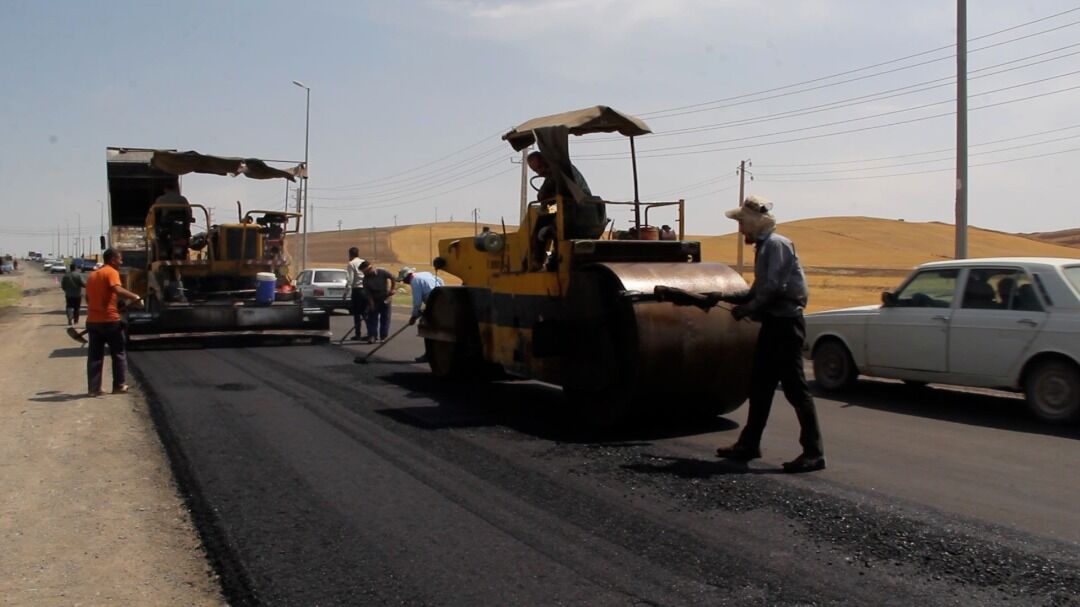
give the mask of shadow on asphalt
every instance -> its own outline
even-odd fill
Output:
[[[778,468],[752,468],[747,463],[724,459],[706,460],[665,456],[647,455],[650,459],[665,462],[660,464],[648,463],[641,463],[629,464],[622,466],[625,470],[646,474],[660,474],[672,476],[684,479],[705,479],[716,476],[750,474],[760,475],[779,474],[784,474],[783,470]]]
[[[85,357],[87,354],[87,349],[84,347],[71,347],[67,348],[61,348],[55,349],[50,353],[49,358],[62,358]]]
[[[1055,425],[1035,419],[1027,409],[1023,400],[1009,395],[996,395],[963,391],[956,389],[935,386],[919,387],[910,386],[900,383],[869,380],[861,380],[843,393],[824,392],[813,383],[813,391],[816,398],[832,400],[840,403],[845,407],[858,407],[949,422],[1020,432],[1076,439],[1080,439],[1080,425]]]
[[[591,427],[581,416],[567,408],[560,388],[534,382],[499,382],[468,384],[453,384],[439,380],[427,372],[394,372],[379,375],[382,380],[408,390],[406,398],[434,401],[438,406],[426,406],[383,409],[375,411],[401,423],[428,430],[505,426],[523,434],[546,440],[567,443],[625,443],[645,444],[649,441],[731,430],[739,426],[736,422],[723,417],[701,420],[640,420],[613,427]]]
[[[53,403],[62,403],[90,398],[88,394],[71,394],[59,393],[55,391],[47,391],[39,393],[33,397],[27,399],[34,402]]]

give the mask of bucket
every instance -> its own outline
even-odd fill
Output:
[[[650,241],[659,240],[660,232],[658,227],[646,225],[641,225],[639,235],[639,240],[648,240]]]
[[[256,277],[257,278],[256,295],[256,302],[263,305],[270,305],[275,299],[275,292],[276,278],[275,274],[267,272],[259,272]]]

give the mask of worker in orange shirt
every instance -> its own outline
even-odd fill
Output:
[[[103,253],[104,265],[92,273],[86,283],[86,297],[88,311],[86,325],[89,337],[89,350],[87,363],[88,391],[91,397],[103,396],[105,392],[101,389],[105,347],[109,348],[112,365],[113,383],[112,390],[114,394],[127,393],[126,374],[126,351],[124,329],[118,307],[118,297],[138,303],[142,302],[141,297],[122,287],[118,269],[123,261],[120,251],[110,248]]]

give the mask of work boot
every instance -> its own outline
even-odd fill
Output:
[[[126,384],[122,384],[114,387],[112,391],[113,394],[125,394],[129,392],[129,386]]]
[[[414,358],[415,362],[420,363],[425,363],[429,361],[428,355],[426,353]]]
[[[816,456],[808,455],[804,453],[793,460],[782,464],[784,472],[789,473],[801,473],[822,470],[826,468],[826,462],[824,456]]]
[[[760,448],[746,446],[737,443],[730,446],[720,447],[716,450],[716,456],[720,458],[746,462],[751,460],[761,458],[761,453]]]

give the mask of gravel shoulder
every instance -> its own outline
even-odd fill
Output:
[[[0,497],[0,603],[14,605],[136,604],[141,605],[224,605],[219,586],[171,476],[170,469],[138,385],[129,394],[92,398],[86,396],[85,351],[64,334],[63,297],[54,278],[29,267],[20,274],[1,279],[17,283],[24,294],[19,303],[0,314],[0,469],[4,489]]]

